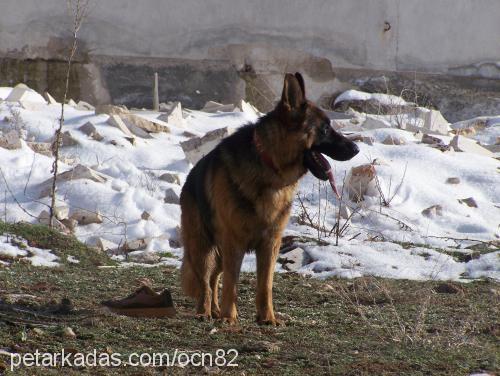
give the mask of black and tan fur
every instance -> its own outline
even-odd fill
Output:
[[[357,152],[357,147],[330,127],[330,121],[323,111],[305,99],[304,81],[299,73],[285,75],[282,98],[274,110],[260,118],[255,124],[246,125],[224,140],[213,150],[196,164],[189,174],[181,194],[182,217],[181,221],[184,255],[181,272],[184,292],[197,299],[196,314],[203,318],[218,318],[233,324],[237,318],[237,284],[244,253],[255,250],[257,262],[257,286],[256,299],[257,321],[262,324],[276,324],[272,300],[273,273],[281,241],[281,236],[287,222],[298,181],[308,170],[304,158],[304,153],[317,145],[326,146],[334,151],[325,153],[335,159],[344,160],[352,158]],[[218,285],[221,273],[223,281],[221,303],[219,307]]]

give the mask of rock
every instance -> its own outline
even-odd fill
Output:
[[[473,197],[469,197],[469,198],[462,199],[458,199],[458,202],[462,204],[466,204],[467,206],[476,208],[478,207],[477,203]]]
[[[243,112],[251,114],[256,116],[257,117],[261,116],[260,115],[260,112],[251,104],[247,102],[242,99],[238,104],[238,108]],[[334,111],[329,111],[332,112]]]
[[[67,101],[67,105],[71,106],[71,107],[75,108],[77,107],[77,103],[72,99],[71,98]]]
[[[71,170],[66,171],[62,173],[57,175],[57,182],[69,181],[73,180],[82,179],[88,179],[96,182],[103,183],[107,181],[110,177],[106,175],[79,164]],[[41,192],[39,198],[45,197],[50,195],[52,186],[52,178],[45,181],[39,185]]]
[[[47,100],[48,104],[58,104],[58,102],[52,97],[48,91],[46,91],[43,93],[43,97]]]
[[[65,327],[63,330],[63,337],[70,339],[74,339],[76,338],[76,334],[75,333],[71,327]]]
[[[445,135],[448,135],[451,129],[449,123],[443,116],[440,111],[434,110],[430,110],[425,113],[424,120],[424,127],[430,131]]]
[[[119,115],[110,115],[108,120],[107,123],[121,130],[126,136],[130,138],[134,138],[134,136],[128,128],[124,122]]]
[[[79,225],[85,225],[92,224],[94,223],[99,224],[103,222],[103,218],[99,212],[93,212],[82,209],[75,209],[71,214],[70,219],[76,220],[77,221]]]
[[[154,133],[158,133],[162,132],[166,133],[170,133],[170,129],[166,126],[144,118],[138,115],[132,114],[123,114],[119,116],[127,126],[132,125],[141,129],[147,132]]]
[[[455,135],[449,145],[457,152],[466,152],[495,158],[495,154],[480,145],[476,141],[467,138],[463,136]]]
[[[22,145],[20,136],[18,131],[13,129],[8,132],[4,135],[0,137],[0,147],[10,150],[18,149],[22,148]]]
[[[385,139],[384,139],[382,143],[386,145],[402,145],[406,144],[406,141],[402,138],[395,136],[388,135]]]
[[[201,111],[210,113],[223,112],[233,112],[235,108],[235,104],[226,104],[226,105],[213,101],[207,101]]]
[[[373,164],[366,164],[355,167],[353,167],[349,173],[346,179],[346,189],[350,199],[355,202],[359,202],[364,200],[364,196],[377,196],[378,192],[375,181],[376,173],[375,168]]]
[[[52,147],[51,143],[35,142],[27,142],[28,147],[29,147],[35,152],[44,155],[48,157],[52,157]]]
[[[61,219],[61,223],[72,232],[74,232],[75,228],[77,227],[78,223],[76,220],[67,218],[62,220]]]
[[[65,205],[59,205],[54,208],[54,214],[57,219],[61,221],[68,218],[69,214],[69,207]]]
[[[354,135],[348,136],[348,138],[352,141],[359,141],[365,143],[369,145],[374,145],[372,144],[376,141],[375,140],[373,137],[356,134]]]
[[[446,184],[460,184],[460,178],[456,177],[449,177],[448,179],[447,177]]]
[[[136,138],[134,137],[124,137],[131,145],[135,146],[136,144]]]
[[[161,257],[157,254],[153,252],[147,251],[132,251],[127,254],[127,260],[132,262],[148,264],[153,264],[159,262]]]
[[[234,132],[234,130],[226,127],[214,130],[207,133],[201,137],[195,137],[183,142],[181,142],[181,146],[185,154],[188,161],[194,165],[204,156],[210,152],[221,140]]]
[[[168,172],[163,174],[159,177],[159,179],[168,183],[174,184],[181,185],[181,183],[180,178],[178,174]]]
[[[100,114],[115,115],[129,114],[130,113],[128,109],[124,106],[106,105],[97,105],[95,108],[95,113],[96,115]]]
[[[183,117],[182,107],[180,102],[175,102],[171,109],[166,112],[166,113],[159,116],[158,119],[159,120],[163,121],[171,125],[182,128],[186,126],[186,122],[184,118]]]
[[[146,211],[143,211],[142,215],[141,213],[141,218],[142,220],[146,220],[146,221],[151,219],[151,215]]]
[[[165,193],[165,195],[164,202],[170,204],[180,204],[180,198],[178,194],[171,188],[168,188]]]
[[[103,137],[99,134],[95,126],[92,122],[89,121],[83,125],[79,128],[78,129],[83,133],[95,140],[98,141],[102,141]]]
[[[50,215],[49,211],[45,210],[44,210],[39,214],[38,219],[39,223],[49,226],[50,226]],[[55,229],[64,233],[69,233],[69,231],[63,223],[62,223],[54,216],[52,220],[52,224]]]
[[[426,133],[424,133],[422,137],[421,142],[425,144],[443,144],[443,140],[437,137],[432,136]]]
[[[345,112],[349,110],[350,108],[363,113],[383,115],[390,115],[406,113],[416,106],[412,103],[407,102],[400,97],[393,95],[378,93],[368,93],[355,90],[349,90],[339,95],[335,100],[333,108],[336,111]]]
[[[80,100],[76,106],[74,107],[78,110],[83,111],[95,111],[95,107],[92,105],[84,101]]]
[[[188,131],[184,131],[183,133],[182,131],[182,135],[185,137],[189,138],[198,137],[198,135],[194,133]]]
[[[75,140],[69,131],[66,131],[62,133],[61,138],[61,146],[64,147],[68,147],[80,145],[76,139]]]
[[[34,102],[43,104],[47,104],[46,103],[43,97],[34,91],[24,84],[21,83],[15,86],[10,93],[5,99],[6,102],[20,102],[22,105],[22,102]]]
[[[372,116],[367,116],[365,120],[362,124],[361,127],[365,130],[370,130],[382,128],[388,128],[392,127],[390,123],[384,120],[379,119]]]
[[[303,266],[311,262],[311,258],[307,252],[301,248],[298,247],[286,253],[281,255],[280,258],[283,264],[284,269],[289,271],[296,272]]]
[[[151,240],[150,238],[145,238],[143,239],[138,239],[130,241],[127,241],[121,248],[125,251],[133,251],[142,250],[146,248]]]
[[[135,136],[140,137],[146,139],[152,139],[153,137],[147,132],[141,128],[138,127],[130,123],[127,124],[127,127]]]
[[[115,252],[119,248],[118,244],[102,238],[98,238],[96,244],[99,249],[104,252]]]
[[[442,216],[442,206],[440,205],[434,205],[430,207],[423,210],[421,213],[423,215],[430,218],[437,216]]]
[[[37,329],[36,327],[31,330],[36,336],[43,336],[45,333],[42,329],[38,328]]]

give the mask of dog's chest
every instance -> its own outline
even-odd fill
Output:
[[[295,184],[279,190],[270,190],[263,193],[256,204],[256,213],[259,219],[259,221],[265,225],[274,224],[278,221],[285,220],[288,218],[288,214],[291,207],[295,192]]]

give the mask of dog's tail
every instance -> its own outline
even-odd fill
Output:
[[[199,290],[199,284],[197,280],[197,277],[193,269],[186,250],[185,248],[185,253],[182,261],[181,270],[181,284],[183,292],[188,296],[195,298],[199,295],[200,291]]]

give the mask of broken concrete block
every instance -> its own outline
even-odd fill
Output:
[[[180,143],[188,161],[194,165],[200,159],[207,154],[224,138],[228,136],[234,132],[234,130],[224,127],[207,133],[201,137],[195,137],[188,140]]]
[[[226,105],[213,101],[207,101],[201,111],[210,113],[223,112],[233,112],[235,108],[235,104],[226,104]]]
[[[49,226],[50,226],[50,213],[46,210],[44,210],[39,214],[38,219],[39,223]],[[52,227],[62,232],[67,233],[70,231],[54,216],[52,220]]]
[[[22,147],[21,139],[18,131],[13,129],[8,132],[4,135],[0,137],[0,147],[10,150],[19,149]]]
[[[68,218],[69,214],[69,207],[65,205],[59,205],[54,208],[54,214],[57,219],[61,221]]]
[[[388,135],[382,142],[383,144],[388,145],[402,145],[406,144],[406,141],[402,138],[395,136]]]
[[[347,137],[352,141],[360,141],[369,145],[374,145],[372,144],[376,141],[375,140],[373,137],[356,134],[355,135],[351,135]]]
[[[156,253],[148,251],[133,251],[127,254],[127,261],[138,263],[149,264],[154,264],[158,262],[159,262],[161,257]]]
[[[147,220],[146,221],[151,219],[151,215],[148,213],[150,212],[144,211],[143,212],[141,215],[141,219],[143,220]]]
[[[81,165],[76,165],[73,169],[69,170],[57,175],[57,182],[70,181],[80,179],[88,179],[96,182],[103,183],[107,181],[110,177],[106,175],[91,169],[88,167]],[[52,184],[52,177],[39,185],[40,190],[41,192],[39,198],[45,197],[51,194]]]
[[[151,240],[151,238],[146,238],[142,239],[138,239],[130,241],[127,241],[122,247],[123,250],[128,251],[133,251],[142,250],[146,248]]]
[[[307,252],[301,248],[298,247],[280,256],[280,258],[283,264],[283,268],[289,271],[296,272],[303,266],[311,262],[311,258]]]
[[[75,139],[73,137],[69,131],[65,131],[61,136],[61,146],[64,147],[76,146],[79,145],[78,141]]]
[[[447,177],[446,184],[459,184],[460,182],[460,178],[456,177],[449,177],[448,179]]]
[[[67,218],[62,220],[61,219],[61,223],[72,232],[74,232],[75,228],[77,227],[78,223],[76,220]]]
[[[71,107],[75,108],[77,107],[77,103],[72,99],[71,98],[67,101],[67,105],[71,106]]]
[[[73,210],[69,218],[77,221],[79,225],[85,225],[92,224],[94,223],[99,224],[103,222],[103,218],[99,212],[93,212],[81,209],[77,209]]]
[[[79,128],[78,129],[83,133],[95,140],[97,141],[101,141],[104,139],[103,138],[98,132],[94,125],[94,124],[89,121],[83,125]]]
[[[365,121],[362,123],[361,127],[365,130],[370,130],[382,128],[390,128],[391,124],[388,122],[384,120],[371,116],[367,116]]]
[[[119,116],[124,122],[128,126],[132,125],[141,129],[147,132],[154,133],[164,132],[165,133],[170,133],[170,129],[166,126],[150,120],[144,118],[138,115],[132,114],[124,114]]]
[[[52,147],[51,143],[35,142],[27,142],[28,147],[29,147],[35,152],[44,155],[48,157],[52,157]]]
[[[469,139],[463,136],[455,135],[449,144],[456,152],[466,152],[491,157],[495,157],[495,154],[478,144],[475,140]]]
[[[346,178],[346,190],[349,196],[349,199],[355,202],[363,201],[365,196],[377,196],[378,192],[375,179],[376,175],[376,171],[373,164],[365,164],[355,167],[353,167]]]
[[[104,252],[116,251],[119,247],[118,245],[108,240],[104,239],[100,237],[97,237],[95,241],[95,246],[100,250]]]
[[[159,177],[159,179],[168,183],[180,185],[181,183],[180,178],[178,174],[168,172],[163,174]]]
[[[135,136],[140,137],[146,139],[151,139],[153,138],[149,133],[142,129],[130,123],[126,125],[128,126],[127,127]]]
[[[110,115],[109,119],[108,119],[107,123],[121,130],[127,137],[134,138],[134,136],[128,128],[124,122],[119,115]]]
[[[186,126],[186,122],[183,116],[182,107],[180,102],[175,102],[171,109],[164,114],[160,115],[157,119],[163,121],[171,125],[182,128]]]
[[[434,205],[425,209],[421,212],[422,215],[431,218],[437,216],[442,216],[442,206],[440,205]]]
[[[80,100],[76,106],[74,107],[78,110],[83,111],[95,111],[95,107],[92,105],[84,101]]]
[[[421,142],[425,144],[442,144],[443,142],[443,140],[437,137],[424,133],[422,136]]]
[[[238,108],[243,112],[251,114],[256,116],[257,117],[261,116],[260,115],[260,113],[254,106],[247,102],[242,99],[238,104]]]
[[[443,116],[440,111],[434,110],[428,110],[424,115],[424,128],[429,130],[440,134],[447,135],[451,130],[449,123]]]
[[[43,95],[45,99],[46,101],[47,99],[48,104],[58,104],[58,102],[52,97],[48,91],[45,91],[43,94]]]
[[[478,208],[478,207],[477,203],[473,197],[469,197],[469,198],[462,199],[458,199],[459,203],[464,204],[470,207]]]
[[[42,96],[37,93],[24,84],[21,83],[15,86],[10,93],[5,99],[6,102],[20,102],[24,101],[29,102],[35,102],[46,103]]]
[[[130,113],[128,109],[124,106],[122,105],[118,106],[114,105],[97,105],[95,108],[95,114],[98,115],[100,114],[115,115],[129,114]]]
[[[168,188],[165,192],[164,202],[166,203],[173,204],[179,204],[180,202],[180,198],[178,194],[171,188]]]

